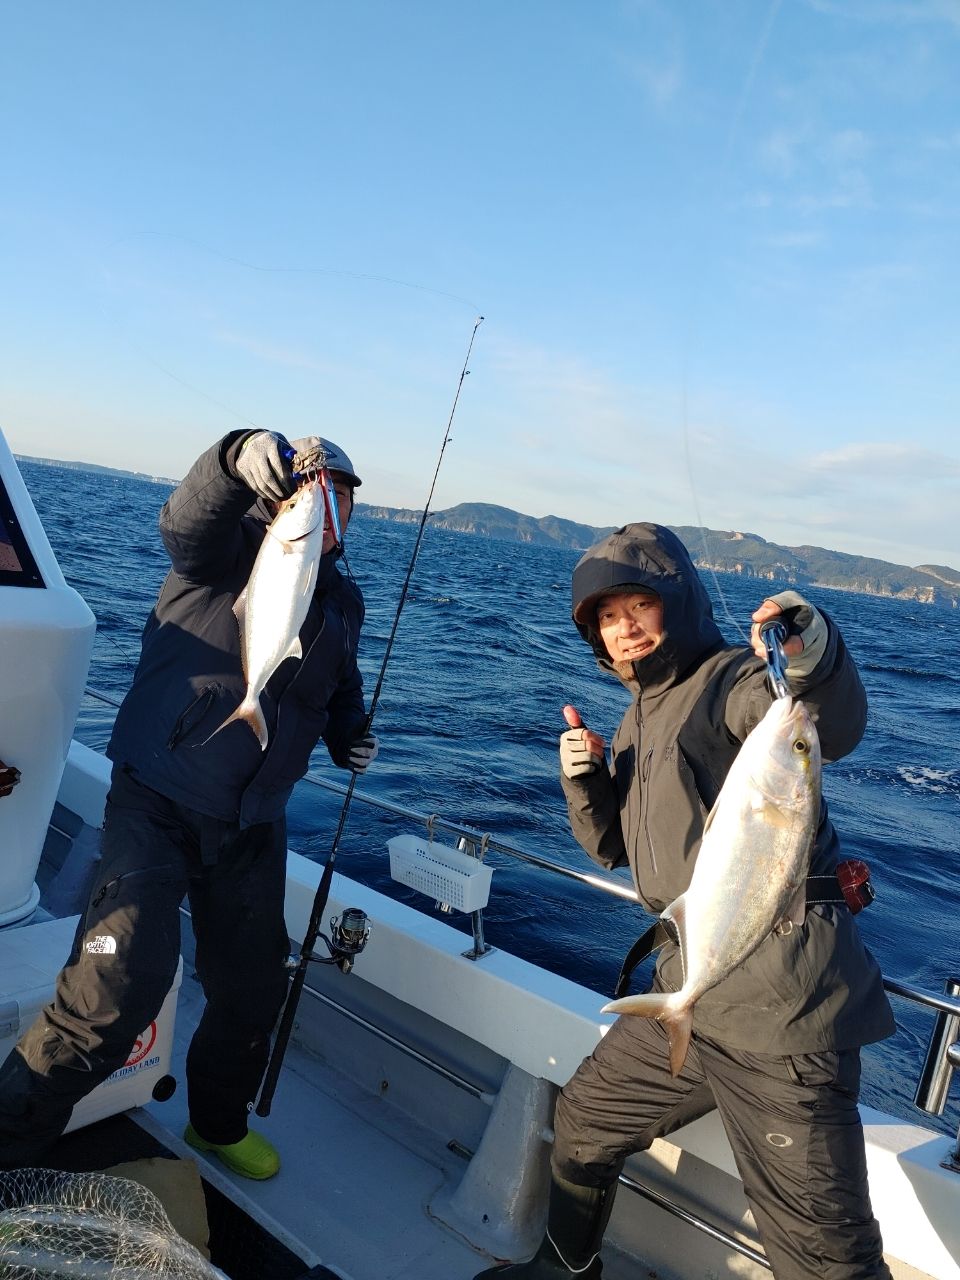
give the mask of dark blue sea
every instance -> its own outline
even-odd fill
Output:
[[[427,528],[387,672],[375,724],[382,753],[357,793],[465,824],[510,844],[586,870],[593,868],[569,836],[557,773],[557,742],[567,701],[609,740],[625,705],[620,683],[600,673],[569,620],[569,581],[577,553],[483,539]],[[870,862],[878,898],[858,919],[887,976],[940,994],[945,977],[960,977],[957,937],[960,902],[957,875],[960,803],[960,611],[819,589],[809,593],[840,625],[867,687],[871,707],[867,736],[853,755],[827,769],[824,788],[847,854]],[[167,568],[156,517],[169,489],[148,482],[23,463],[23,473],[67,579],[87,600],[99,622],[89,686],[118,699],[128,686],[139,651],[139,635]],[[485,920],[486,940],[604,993],[612,991],[623,953],[648,922],[640,908],[493,853],[497,873]],[[375,685],[417,528],[357,516],[349,528],[348,560],[368,603],[360,662],[369,692]],[[865,1102],[915,1119],[912,1099],[933,1019],[896,998],[897,1036],[865,1051]],[[426,911],[432,905],[390,881],[385,840],[402,829],[423,830],[355,801],[338,854],[337,869]],[[304,782],[296,790],[289,812],[291,846],[321,862],[331,846],[341,806],[339,798]],[[725,575],[707,582],[721,626],[730,639],[742,638],[752,610],[772,588]],[[114,711],[87,697],[76,735],[93,748],[105,746]],[[345,784],[350,776],[332,766],[321,745],[312,762],[315,776]],[[957,1132],[959,1081],[951,1105],[937,1127]],[[449,920],[470,931],[463,916]]]

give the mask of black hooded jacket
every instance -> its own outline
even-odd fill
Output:
[[[688,888],[706,820],[740,745],[771,704],[765,666],[748,647],[727,645],[714,621],[709,599],[684,545],[664,526],[637,523],[618,530],[584,554],[573,572],[573,605],[576,624],[606,670],[614,668],[593,625],[593,602],[604,594],[631,586],[656,592],[663,604],[662,642],[622,679],[634,698],[614,738],[611,767],[573,780],[561,776],[574,836],[590,856],[605,868],[629,864],[642,901],[656,915]],[[895,1028],[877,965],[863,945],[854,918],[846,907],[821,905],[809,909],[805,924],[784,935],[772,933],[740,967],[699,999],[694,1010],[694,1032],[730,1046],[762,1053],[793,1054],[854,1047],[888,1036]],[[813,670],[790,685],[815,717],[825,762],[853,751],[864,731],[867,697],[836,626],[826,618],[826,645]],[[823,804],[809,873],[830,874],[841,857],[837,835]],[[683,980],[679,950],[671,945],[661,953],[656,982],[667,989],[678,990]],[[795,606],[786,610],[788,618],[804,610]]]
[[[304,657],[283,660],[260,697],[270,736],[265,752],[247,724],[237,721],[211,737],[242,700],[246,683],[242,672],[239,629],[232,607],[248,580],[271,515],[262,501],[251,506],[251,491],[233,471],[237,452],[247,432],[230,434],[201,456],[161,510],[160,532],[173,564],[144,630],[140,663],[119,712],[108,748],[110,758],[129,769],[146,786],[198,812],[246,826],[280,818],[293,787],[307,770],[310,754],[322,737],[335,763],[346,767],[349,746],[366,719],[356,652],[364,611],[360,589],[337,570],[335,552],[322,555],[315,591],[300,636]]]

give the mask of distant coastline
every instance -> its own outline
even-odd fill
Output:
[[[905,566],[808,545],[792,547],[772,543],[754,533],[673,525],[674,530],[689,549],[698,568],[806,588],[824,588],[874,596],[902,599],[949,609],[960,609],[960,571],[944,565]],[[612,527],[595,527],[552,516],[538,518],[488,503],[464,503],[430,514],[431,525],[456,533],[581,551],[612,531]],[[31,464],[92,472],[175,487],[178,480],[98,465],[15,454],[17,460]],[[411,524],[420,522],[422,511],[357,503],[358,516]]]
[[[15,453],[14,457],[17,462],[24,462],[40,466],[45,466],[63,469],[105,474],[141,480],[145,482],[175,486],[179,481],[165,477],[139,472],[76,461],[69,461],[36,457]]]
[[[792,548],[773,543],[754,533],[685,526],[671,526],[690,551],[697,568],[802,587],[821,587],[861,594],[911,600],[944,608],[960,609],[960,571],[941,565],[904,566],[807,545]],[[538,545],[550,545],[576,550],[585,549],[612,531],[612,527],[585,526],[552,515],[538,519],[493,504],[467,503],[431,514],[432,524],[452,531]],[[357,504],[358,513],[409,523],[420,521],[420,511]]]

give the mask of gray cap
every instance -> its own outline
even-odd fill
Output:
[[[291,441],[291,447],[298,453],[305,453],[318,447],[322,448],[326,457],[326,464],[329,470],[344,474],[353,488],[360,486],[362,482],[354,469],[353,465],[348,456],[340,447],[327,439],[317,436],[311,436]]]

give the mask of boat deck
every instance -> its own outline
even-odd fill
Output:
[[[187,1122],[186,1093],[182,1086],[166,1103],[154,1103],[134,1115],[138,1122],[181,1158],[196,1159],[205,1180],[226,1194],[311,1267],[321,1263],[350,1280],[436,1280],[472,1277],[485,1264],[483,1256],[431,1218],[427,1207],[438,1192],[461,1175],[463,1162],[430,1133],[415,1125],[387,1100],[375,1096],[296,1043],[290,1046],[269,1118],[252,1121],[279,1148],[283,1163],[277,1178],[258,1183],[235,1176],[217,1160],[196,1153],[178,1138]],[[180,991],[173,1071],[183,1081],[183,1056],[203,1001],[196,982],[187,979]]]
[[[212,1261],[233,1280],[307,1280],[331,1274],[353,1280],[468,1280],[493,1261],[432,1215],[431,1207],[457,1186],[466,1166],[465,1153],[450,1148],[438,1131],[419,1125],[386,1097],[377,1096],[302,1046],[291,1044],[269,1118],[252,1122],[278,1147],[283,1160],[279,1175],[259,1183],[235,1176],[217,1160],[192,1150],[180,1137],[187,1120],[186,1092],[182,1085],[167,1102],[156,1102],[65,1135],[51,1156],[50,1165],[73,1170],[106,1169],[123,1160],[164,1156],[195,1162],[203,1179],[211,1222]],[[198,984],[188,977],[181,987],[171,1071],[181,1083],[187,1045],[203,1004]],[[635,1276],[637,1263],[611,1249],[605,1250],[605,1272],[614,1280]],[[220,1195],[241,1212],[224,1211]],[[273,1240],[264,1244],[256,1228],[266,1232]]]
[[[269,1117],[252,1121],[280,1150],[283,1165],[277,1177],[258,1183],[234,1175],[217,1160],[192,1150],[181,1137],[188,1118],[184,1063],[189,1042],[202,1010],[203,996],[193,972],[189,915],[183,911],[184,972],[178,998],[169,1070],[179,1083],[172,1097],[68,1133],[50,1155],[49,1166],[73,1170],[103,1170],[129,1160],[168,1157],[195,1162],[202,1177],[210,1224],[212,1261],[232,1280],[297,1280],[332,1275],[358,1280],[469,1280],[494,1261],[437,1216],[461,1181],[489,1117],[506,1063],[486,1048],[437,1030],[418,1011],[385,998],[361,979],[326,966],[312,966]],[[45,915],[75,912],[85,891],[91,859],[96,856],[96,832],[59,804],[39,873]],[[615,1280],[637,1275],[637,1263],[610,1246],[605,1248],[605,1273]],[[388,1031],[384,1041],[354,1019],[358,1014]]]

